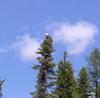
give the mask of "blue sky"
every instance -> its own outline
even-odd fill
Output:
[[[56,53],[54,53],[55,60],[53,61],[59,61],[62,56],[64,50],[70,51],[69,52],[69,58],[72,62],[74,66],[74,70],[76,73],[78,69],[79,69],[84,65],[86,65],[86,62],[85,57],[89,54],[93,47],[100,47],[99,43],[100,41],[100,32],[99,34],[100,28],[100,11],[99,13],[100,5],[100,0],[0,0],[0,75],[1,79],[6,79],[3,89],[4,94],[4,98],[31,98],[29,92],[34,91],[35,88],[36,72],[31,69],[31,66],[37,63],[36,59],[37,55],[35,53],[36,49],[38,48],[40,43],[43,39],[45,35],[45,32],[48,32],[54,39],[54,48],[56,49]]]

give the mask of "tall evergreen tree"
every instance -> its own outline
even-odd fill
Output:
[[[98,85],[100,81],[100,50],[97,48],[93,49],[93,50],[90,54],[88,58],[88,67],[91,80],[92,78],[93,88],[95,88],[96,98],[100,98],[98,96]]]
[[[58,69],[57,74],[58,76],[56,86],[57,86],[55,92],[59,98],[74,98],[74,90],[75,82],[73,74],[73,70],[72,65],[69,61],[66,60],[67,56],[67,54],[65,51],[64,54],[63,60],[60,61],[58,65]]]
[[[98,98],[100,98],[100,82],[98,85]]]
[[[2,90],[2,86],[4,82],[4,80],[0,80],[0,98],[2,98],[3,95]]]
[[[53,41],[51,37],[46,33],[45,39],[44,40],[41,44],[39,50],[38,48],[37,54],[39,54],[39,57],[37,59],[39,63],[38,65],[33,66],[34,69],[38,69],[38,77],[37,84],[36,88],[37,88],[36,92],[33,94],[33,98],[46,98],[48,88],[50,85],[49,81],[50,83],[50,77],[53,75],[54,71],[53,69],[55,64],[51,61],[53,61],[52,52],[54,52],[53,45],[52,46],[53,42]]]
[[[78,83],[78,93],[80,96],[80,98],[88,98],[87,94],[89,93],[89,76],[86,68],[84,67],[80,70],[79,74]]]

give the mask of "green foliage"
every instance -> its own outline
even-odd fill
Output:
[[[75,82],[73,74],[72,64],[68,61],[66,60],[67,54],[65,51],[63,60],[60,61],[58,65],[58,69],[57,74],[58,75],[57,78],[56,88],[55,92],[59,98],[74,98],[74,90]]]
[[[80,96],[80,98],[88,98],[87,95],[88,92],[89,94],[89,86],[90,88],[89,80],[89,76],[86,68],[84,66],[80,71],[78,81],[78,93]]]
[[[2,90],[2,86],[5,80],[0,80],[0,98],[3,96]]]
[[[100,78],[100,50],[97,48],[93,49],[93,50],[90,54],[88,58],[88,65],[90,66],[88,66],[90,77],[91,79],[93,84],[92,85],[94,89],[95,87],[96,98],[100,98],[98,96],[98,85],[100,81],[99,82]]]
[[[52,52],[54,52],[53,45],[52,46],[53,41],[51,37],[48,35],[46,35],[44,40],[41,44],[39,50],[38,48],[37,54],[41,55],[37,58],[37,59],[39,63],[39,64],[32,67],[33,69],[37,69],[39,71],[38,74],[37,87],[36,85],[37,90],[36,91],[33,95],[33,98],[35,97],[36,98],[46,98],[48,87],[51,87],[47,84],[50,84],[50,81],[51,77],[50,79],[48,78],[52,76],[54,72],[53,67],[54,69],[54,63],[52,62],[53,58],[52,56]]]
[[[53,60],[52,54],[54,51],[53,46],[53,42],[52,38],[48,35],[46,35],[44,40],[41,44],[39,49],[38,49],[36,53],[39,55],[37,59],[38,60],[38,64],[31,67],[35,70],[38,70],[38,74],[37,81],[36,90],[33,94],[32,92],[33,98],[87,98],[87,93],[94,92],[96,93],[96,98],[99,98],[100,96],[99,91],[100,93],[100,50],[97,48],[94,49],[90,54],[88,58],[88,67],[89,75],[86,68],[84,66],[80,71],[79,76],[77,82],[76,81],[74,78],[73,66],[72,66],[71,62],[66,59],[67,58],[67,54],[68,53],[64,52],[64,56],[63,58],[58,64],[57,68],[58,68],[56,72],[54,72],[55,63],[54,65]],[[91,88],[90,89],[90,84],[93,87]],[[92,82],[89,81],[91,80]],[[52,89],[53,87],[53,91]]]
[[[98,89],[97,87],[98,91],[98,98],[100,98],[100,82],[98,85]]]

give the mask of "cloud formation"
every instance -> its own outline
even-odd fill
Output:
[[[25,35],[23,36],[19,36],[17,37],[15,42],[13,42],[12,46],[13,48],[19,55],[23,61],[29,61],[35,59],[36,59],[37,55],[36,52],[40,45],[39,41],[35,38],[34,38],[29,35]]]
[[[7,52],[7,49],[1,48],[0,49],[0,54]]]
[[[72,54],[76,55],[81,53],[85,51],[85,50],[94,40],[95,36],[98,32],[98,30],[96,26],[96,25],[89,23],[85,21],[81,21],[74,24],[66,23],[61,24],[57,23],[58,24],[52,24],[54,25],[49,28],[49,30],[50,28],[53,33],[54,40],[57,42],[63,43],[66,47],[68,52],[71,54]]]

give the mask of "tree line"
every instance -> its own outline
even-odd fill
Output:
[[[37,82],[36,80],[37,86],[36,84],[36,89],[35,91],[31,93],[33,98],[90,98],[88,97],[92,95],[90,94],[94,94],[95,98],[100,98],[100,49],[98,48],[94,48],[90,54],[87,58],[87,65],[83,66],[80,70],[77,77],[74,76],[73,66],[71,62],[67,58],[68,56],[66,51],[65,51],[62,59],[56,65],[53,61],[54,59],[52,53],[56,51],[55,50],[53,46],[53,40],[51,36],[50,35],[46,35],[43,42],[40,44],[40,48],[38,49],[36,53],[40,55],[37,57],[38,63],[37,65],[32,66],[33,69],[38,71],[37,78]]]
[[[98,48],[94,48],[87,58],[87,65],[83,66],[79,71],[77,77],[75,77],[73,69],[73,65],[72,65],[71,61],[68,60],[68,55],[66,51],[64,52],[63,57],[56,65],[54,62],[54,58],[52,54],[55,50],[53,46],[53,40],[51,36],[47,34],[46,34],[44,39],[42,43],[40,44],[40,48],[39,48],[36,53],[40,56],[37,57],[38,63],[37,65],[32,66],[32,69],[37,70],[38,72],[37,76],[36,87],[35,91],[31,92],[32,98],[90,98],[88,97],[92,95],[90,94],[94,94],[95,98],[100,98],[100,49]],[[3,96],[2,91],[2,87],[4,80],[0,80],[0,98]]]

